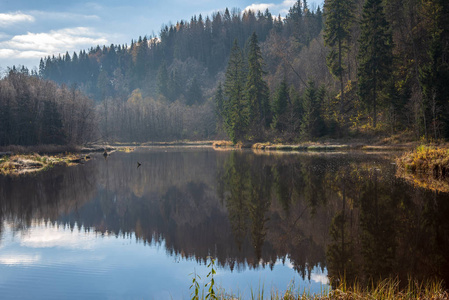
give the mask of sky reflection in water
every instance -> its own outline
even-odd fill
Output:
[[[189,287],[191,279],[190,274],[194,271],[204,279],[209,269],[203,264],[199,264],[192,258],[183,258],[179,255],[171,256],[165,249],[164,242],[149,245],[137,240],[133,234],[126,236],[105,235],[75,227],[73,231],[68,227],[41,223],[35,223],[25,231],[15,231],[11,225],[4,221],[0,252],[0,289],[4,299],[88,299],[121,298],[132,299],[188,299],[190,294]],[[269,267],[264,268],[237,270],[231,272],[229,268],[217,268],[216,282],[227,290],[249,296],[252,287],[256,291],[262,284],[266,292],[273,288],[283,291],[292,280],[302,289],[318,292],[325,288],[327,281],[326,275],[316,268],[312,272],[310,281],[301,279],[288,260],[283,263],[278,260],[272,271]]]

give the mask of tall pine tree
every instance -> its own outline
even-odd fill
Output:
[[[342,113],[344,102],[344,81],[345,67],[343,61],[343,57],[346,55],[351,37],[351,33],[350,31],[354,18],[353,14],[354,8],[353,0],[326,0],[324,4],[325,28],[324,37],[326,45],[332,48],[327,58],[327,64],[330,71],[333,75],[337,77],[340,83],[340,91],[341,95],[340,102],[340,113]]]
[[[251,132],[254,138],[258,139],[261,138],[262,129],[269,124],[269,90],[267,85],[263,78],[264,72],[262,68],[263,64],[263,60],[255,31],[251,36],[249,41],[248,64],[248,71],[245,89],[247,103],[249,110],[249,124]]]
[[[285,77],[276,91],[273,102],[273,120],[271,124],[272,128],[282,131],[286,128],[286,121],[285,114],[288,108],[289,96],[287,83]]]
[[[363,8],[363,12],[361,25],[360,48],[358,57],[359,65],[358,73],[359,97],[372,113],[372,124],[374,128],[377,126],[377,108],[380,97],[391,77],[391,68],[393,60],[393,56],[392,52],[393,44],[388,22],[387,23],[383,9],[382,0],[367,0]]]
[[[247,132],[248,120],[248,111],[244,99],[245,95],[244,91],[245,83],[244,62],[241,49],[238,45],[237,39],[235,39],[231,52],[226,72],[224,91],[226,97],[226,101],[224,107],[224,118],[226,131],[233,143],[236,143],[243,140]]]
[[[321,107],[325,94],[325,90],[324,86],[317,88],[313,80],[309,80],[308,85],[302,97],[302,120],[300,128],[301,137],[305,140],[309,140],[316,137],[323,135],[325,127],[324,121],[321,114]]]
[[[434,138],[437,139],[442,137],[449,138],[449,2],[446,0],[426,0],[425,5],[427,15],[432,17],[429,30],[431,36],[428,53],[429,57],[429,62],[423,65],[421,69],[421,81],[425,103],[431,122],[430,129]]]

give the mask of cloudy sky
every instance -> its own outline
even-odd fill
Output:
[[[226,1],[214,0],[81,0],[72,1],[52,0],[0,0],[0,72],[5,71],[8,66],[17,65],[24,65],[30,68],[36,67],[41,57],[54,54],[77,51],[98,45],[123,44],[129,44],[131,40],[146,35],[158,35],[163,24],[175,23],[180,20],[190,20],[191,16],[201,14],[205,16],[217,11],[222,11],[225,7],[245,9],[264,10],[268,8],[275,15],[285,16],[296,0],[270,0],[257,2],[249,0],[230,0]],[[313,7],[318,4],[322,4],[323,0],[308,0],[309,6]]]

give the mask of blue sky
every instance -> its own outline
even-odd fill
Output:
[[[223,11],[226,7],[233,8],[263,10],[267,8],[275,15],[286,16],[288,9],[297,1],[293,0],[270,0],[257,2],[249,0],[240,1],[196,0],[183,1],[179,0],[139,0],[135,1],[117,0],[83,0],[79,1],[43,0],[0,0],[0,72],[4,72],[8,66],[17,65],[25,65],[32,68],[38,65],[40,57],[67,52],[71,53],[97,45],[124,44],[129,44],[131,40],[146,35],[158,35],[163,24],[175,23],[180,20],[190,20],[191,16],[201,14],[205,16],[217,11]],[[309,6],[314,7],[315,3],[322,4],[322,0],[308,0]]]

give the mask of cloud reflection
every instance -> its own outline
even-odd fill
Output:
[[[320,283],[324,285],[328,285],[329,284],[329,280],[328,276],[324,274],[312,273],[311,276],[311,280],[313,280],[315,282]]]
[[[61,230],[56,226],[49,226],[45,227],[33,227],[28,234],[24,235],[21,239],[21,246],[33,248],[46,248],[55,247],[71,249],[92,250],[95,245],[95,235],[90,234],[74,230],[73,232],[68,230]]]
[[[35,264],[39,262],[41,258],[37,255],[16,255],[12,254],[14,255],[1,255],[0,258],[0,264],[7,265],[31,265]]]

